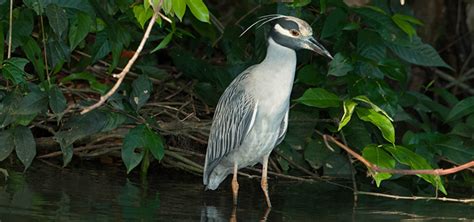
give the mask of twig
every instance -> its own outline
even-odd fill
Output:
[[[352,165],[353,161],[354,162],[349,153],[346,153],[347,155],[348,160],[351,164],[350,168],[351,172],[351,175],[353,187],[354,191],[353,189],[354,205],[356,205],[357,204],[358,196],[357,194],[358,190],[355,174],[356,174],[355,171],[354,167]],[[342,130],[341,131],[341,136],[343,141],[346,146],[348,145],[347,141]]]
[[[40,20],[42,36],[43,49],[44,53],[43,53],[45,65],[45,72],[49,86],[51,84],[50,79],[49,69],[48,64],[47,53],[46,40],[44,28],[44,20],[42,15],[40,15]]]
[[[461,199],[442,197],[433,197],[413,196],[402,196],[379,193],[371,192],[358,191],[357,193],[361,195],[365,195],[383,197],[395,199],[414,200],[432,200],[443,201],[452,202],[469,203],[473,203],[474,199]]]
[[[288,163],[296,168],[302,172],[307,174],[313,177],[317,178],[320,176],[310,171],[296,163],[292,160],[281,153],[277,151],[275,151],[275,153],[287,161]]]
[[[10,4],[9,19],[9,31],[8,42],[7,59],[10,59],[11,57],[12,38],[12,32],[13,10],[13,0],[10,0]]]
[[[408,170],[392,169],[388,169],[380,168],[374,164],[373,164],[357,153],[333,137],[328,135],[323,135],[324,141],[330,141],[334,143],[341,148],[363,163],[369,170],[380,173],[402,174],[403,175],[416,175],[420,174],[435,175],[439,175],[437,176],[452,174],[469,168],[474,167],[474,160],[458,166],[446,169],[442,169],[420,170]]]
[[[115,93],[125,78],[126,75],[129,71],[141,52],[149,36],[157,18],[158,15],[159,17],[159,7],[153,14],[153,15],[149,23],[142,39],[136,51],[132,57],[122,71],[118,74],[114,75],[114,77],[118,78],[118,79],[114,86],[105,95],[101,96],[99,101],[96,103],[88,107],[84,108],[81,112],[81,114],[84,114],[89,112],[101,106],[109,98]]]

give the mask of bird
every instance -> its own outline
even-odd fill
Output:
[[[297,62],[296,50],[303,49],[310,50],[332,59],[331,54],[314,38],[311,26],[303,20],[292,16],[277,14],[263,16],[244,31],[241,36],[256,24],[260,27],[268,23],[272,25],[267,38],[268,44],[266,55],[261,63],[250,66],[238,75],[234,79],[224,91],[219,100],[215,110],[210,131],[206,153],[203,174],[203,183],[207,190],[215,190],[229,174],[233,174],[232,181],[233,204],[237,205],[239,185],[237,179],[238,170],[258,163],[262,165],[261,187],[265,196],[267,207],[271,209],[271,203],[268,191],[267,174],[269,157],[273,149],[282,142],[287,132],[290,100]]]

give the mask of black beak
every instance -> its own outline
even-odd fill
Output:
[[[307,41],[307,44],[311,50],[321,55],[327,56],[328,58],[333,59],[333,58],[327,49],[326,49],[313,37],[309,37]]]

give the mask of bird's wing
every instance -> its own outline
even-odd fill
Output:
[[[286,134],[288,126],[288,121],[289,111],[289,107],[286,112],[285,116],[282,121],[280,127],[279,132],[279,136],[275,145],[275,146],[280,144],[283,140]]]
[[[208,144],[204,169],[203,180],[204,184],[207,185],[209,175],[218,164],[223,157],[233,150],[239,147],[250,130],[254,123],[257,112],[258,103],[244,88],[245,80],[248,76],[250,68],[238,76],[229,86],[222,95],[216,108],[210,133]]]

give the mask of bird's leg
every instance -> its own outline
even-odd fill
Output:
[[[262,166],[262,172],[261,187],[265,195],[267,205],[270,209],[272,207],[271,204],[268,192],[267,174],[268,166],[268,161],[269,155],[267,155],[263,157]]]
[[[233,204],[236,205],[237,205],[237,201],[239,185],[237,179],[238,168],[237,163],[234,163],[233,176],[232,182],[233,200]]]

